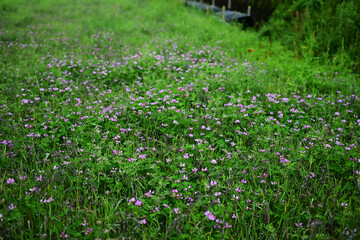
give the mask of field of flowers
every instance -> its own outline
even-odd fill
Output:
[[[182,6],[182,1],[124,1],[104,0],[101,4],[95,0],[79,2],[42,0],[36,7],[25,1],[3,1],[0,37],[0,239],[240,239],[355,239],[360,225],[360,106],[358,77],[342,69],[326,66],[319,72],[313,64],[294,59],[280,46],[275,47],[284,54],[266,54],[270,46],[258,39],[255,32],[245,33],[218,20]],[[265,46],[253,53],[246,51],[252,44]]]

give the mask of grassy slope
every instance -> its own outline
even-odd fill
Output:
[[[0,201],[1,227],[4,236],[15,238],[53,238],[67,234],[70,238],[132,236],[150,238],[179,237],[206,238],[233,237],[280,238],[307,235],[335,237],[354,232],[358,215],[357,162],[349,159],[358,158],[359,129],[356,114],[360,108],[356,95],[359,88],[355,75],[348,74],[346,70],[320,66],[294,58],[293,54],[275,42],[271,44],[258,38],[255,32],[244,32],[217,19],[183,7],[180,1],[47,1],[34,3],[27,1],[2,1],[1,34],[1,118],[4,123],[1,127],[2,154],[0,190],[4,200]],[[210,210],[222,223],[216,223],[203,215]],[[142,201],[141,208],[130,201],[132,197]],[[151,198],[143,194],[150,190],[154,191]],[[165,110],[173,106],[180,112]],[[202,141],[199,145],[189,134]],[[304,113],[298,117],[295,108]],[[183,169],[189,177],[183,180]],[[148,103],[161,102],[160,107]],[[225,222],[231,224],[232,228],[225,228]],[[204,130],[202,125],[216,132]],[[231,108],[230,102],[238,107]]]
[[[93,1],[87,2],[78,1],[70,4],[65,1],[41,1],[37,4],[30,7],[30,3],[3,1],[3,8],[5,13],[2,19],[3,30],[11,30],[11,34],[7,34],[6,40],[19,40],[19,44],[39,39],[51,42],[42,49],[30,49],[20,57],[19,56],[7,58],[6,67],[18,65],[21,58],[20,66],[27,65],[31,66],[39,61],[39,57],[45,56],[48,52],[53,56],[61,56],[66,53],[73,54],[80,58],[95,57],[78,50],[75,46],[96,44],[94,34],[99,33],[111,33],[114,38],[129,47],[132,52],[137,48],[141,48],[153,38],[166,39],[182,39],[186,37],[187,41],[195,46],[220,46],[233,57],[242,60],[246,59],[252,62],[256,61],[261,62],[266,61],[268,68],[272,70],[278,69],[297,84],[310,88],[319,85],[321,90],[324,84],[309,80],[316,74],[339,72],[347,77],[351,81],[356,78],[346,75],[346,69],[341,69],[319,66],[312,62],[305,63],[293,56],[297,54],[288,51],[276,42],[272,44],[266,41],[259,39],[256,33],[239,31],[233,26],[222,23],[219,19],[206,17],[202,14],[196,14],[183,7],[181,3],[174,1],[170,3],[139,1],[134,3],[110,1],[100,2]],[[121,53],[112,51],[115,57],[121,57]],[[101,47],[98,54],[107,53]],[[35,28],[35,34],[30,34],[31,28]],[[61,38],[70,38],[66,41],[61,43]],[[327,84],[327,88],[336,88],[331,84]],[[58,38],[57,41],[50,41],[54,38]],[[247,52],[253,48],[255,52]],[[13,64],[12,60],[18,64]]]

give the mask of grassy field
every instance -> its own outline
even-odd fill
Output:
[[[357,238],[360,224],[360,125],[359,76],[352,74],[343,66],[325,66],[304,56],[300,59],[278,43],[262,40],[256,32],[239,30],[238,26],[226,24],[217,18],[183,6],[183,1],[169,0],[101,0],[40,0],[35,2],[22,0],[1,0],[0,6],[0,239],[309,239],[352,239]]]

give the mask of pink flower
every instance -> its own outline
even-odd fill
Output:
[[[216,218],[210,211],[206,211],[204,214],[210,221],[214,221]]]
[[[295,226],[298,227],[302,228],[303,227],[301,222],[300,224],[299,222],[299,224],[296,222],[295,221]]]
[[[63,232],[58,236],[61,238],[66,238],[69,236],[64,232]]]
[[[154,191],[150,190],[146,193],[145,192],[145,196],[150,197],[152,197],[152,194],[154,194]]]
[[[15,209],[16,207],[17,209],[16,205],[14,205],[13,203],[11,204],[7,207],[11,210]]]
[[[91,231],[92,233],[93,228],[87,228],[87,230],[83,233],[86,235],[88,235]]]
[[[224,228],[231,228],[232,226],[233,225],[229,225],[228,222],[226,222]]]
[[[10,178],[7,180],[7,184],[14,184],[15,182],[14,178]]]
[[[216,187],[217,183],[216,181],[212,181],[212,179],[210,183],[212,187],[213,186],[215,185]]]

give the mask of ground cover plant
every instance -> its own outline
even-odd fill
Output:
[[[250,31],[245,32],[214,17],[183,7],[182,1],[66,1],[41,0],[36,5],[20,1],[1,1],[0,62],[0,152],[0,237],[4,239],[112,239],[280,239],[287,238],[350,239],[358,237],[359,216],[360,172],[359,136],[360,130],[360,109],[358,76],[349,73],[347,69],[318,65],[299,59],[275,42],[269,43]]]

